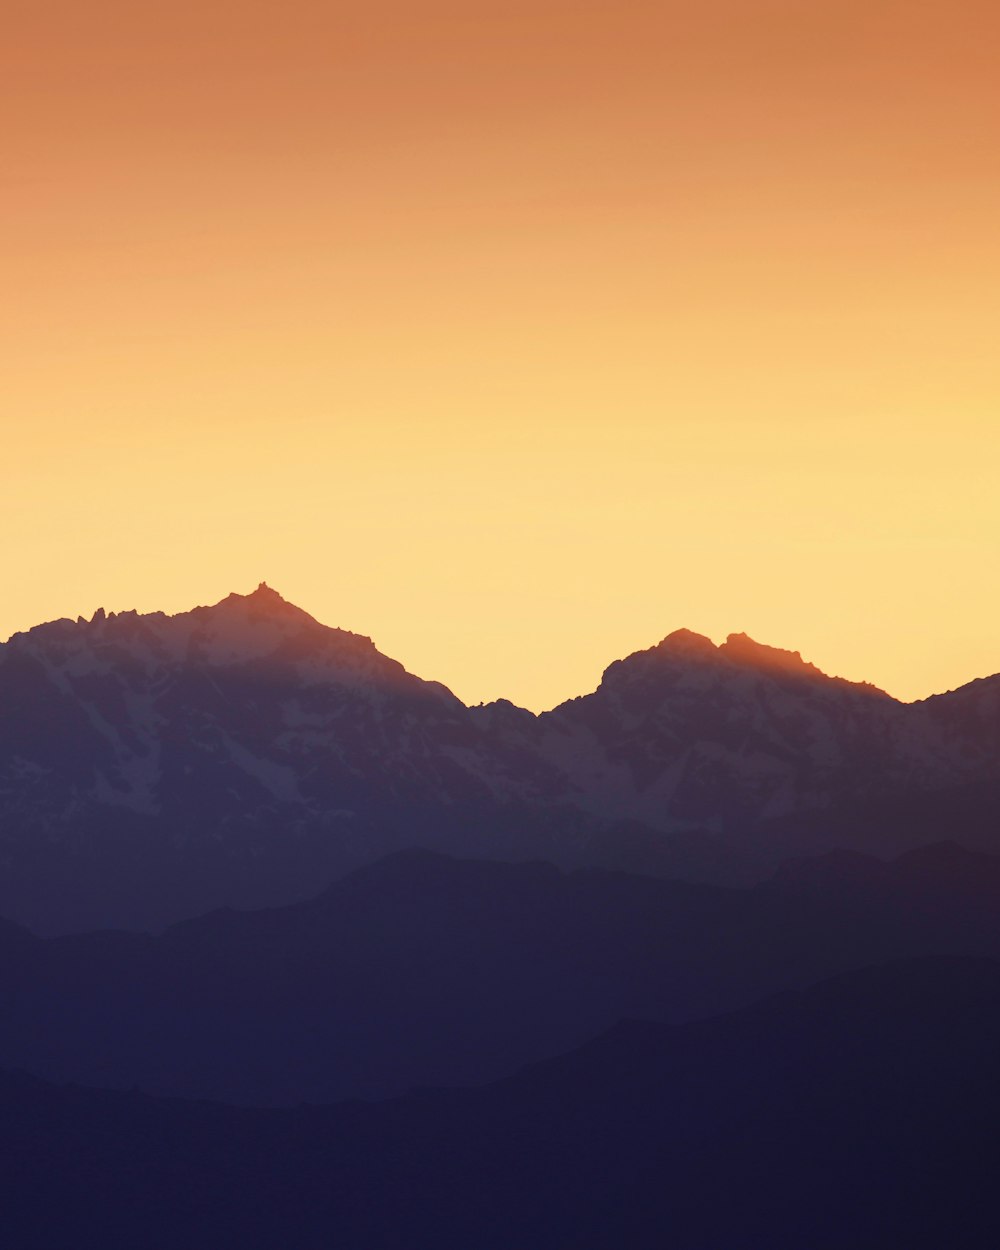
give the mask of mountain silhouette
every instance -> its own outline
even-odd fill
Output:
[[[358,634],[326,627],[263,584],[255,591],[177,615],[97,612],[90,620],[59,620],[13,636],[0,650],[0,913],[44,934],[111,926],[151,930],[223,905],[260,908],[306,898],[320,885],[406,845],[419,845],[462,856],[551,860],[565,867],[604,866],[695,880],[742,883],[763,879],[785,859],[845,845],[886,855],[948,837],[982,849],[1000,849],[1000,676],[909,706],[871,687],[826,676],[799,657],[735,634],[720,646],[684,629],[608,668],[597,690],[538,716],[504,701],[468,709],[440,683],[419,679]]]
[[[422,1250],[604,1250],[612,1245],[644,1250],[766,1246],[773,1250],[882,1248],[988,1250],[1000,1235],[1000,1213],[992,1194],[1000,1157],[995,1128],[1000,1109],[1000,965],[990,961],[930,958],[863,970],[726,1015],[680,1026],[626,1021],[584,1047],[483,1088],[419,1093],[386,1103],[260,1110],[48,1085],[19,1074],[0,1074],[0,1105],[6,1186],[0,1225],[9,1250],[76,1245],[151,1250],[344,1246]]]
[[[678,1022],[706,1016],[867,964],[916,955],[1000,956],[1000,859],[941,844],[911,852],[892,863],[844,852],[786,866],[774,879],[751,889],[719,888],[595,870],[562,873],[550,865],[461,861],[425,851],[399,852],[334,884],[310,902],[258,912],[221,911],[177,925],[158,938],[116,931],[41,940],[14,926],[0,927],[0,1064],[56,1080],[258,1105],[390,1096],[418,1086],[475,1084],[579,1045],[627,1016]]]

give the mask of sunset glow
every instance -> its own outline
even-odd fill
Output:
[[[712,3],[317,3],[23,3],[6,6],[0,70],[6,157],[0,190],[3,593],[0,638],[50,618],[129,608],[176,612],[266,582],[326,623],[370,635],[381,650],[472,703],[503,696],[538,710],[594,688],[605,665],[683,625],[719,640],[735,630],[798,651],[823,669],[914,699],[1000,669],[1000,591],[995,573],[1000,522],[1000,74],[1000,10],[982,0],[888,3],[722,0]]]

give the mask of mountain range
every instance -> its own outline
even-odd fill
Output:
[[[249,1250],[350,1248],[354,1250],[609,1250],[751,1250],[887,1250],[990,1250],[1000,1237],[1000,1216],[995,1197],[1000,1107],[1000,966],[996,962],[938,957],[874,967],[762,1001],[733,1014],[679,1026],[626,1020],[581,1048],[477,1089],[423,1091],[383,1103],[260,1109],[49,1085],[19,1073],[0,1073],[0,1138],[5,1184],[0,1233],[11,1250],[99,1247],[103,1250]]]
[[[421,1086],[474,1085],[505,1076],[525,1064],[570,1051],[628,1017],[677,1023],[717,1014],[866,965],[906,957],[939,955],[1000,958],[1000,860],[947,844],[913,850],[891,863],[845,851],[784,866],[775,877],[750,889],[697,885],[592,869],[563,873],[550,865],[463,861],[425,851],[398,852],[333,884],[311,901],[255,912],[219,911],[172,927],[160,936],[110,931],[43,939],[9,924],[0,926],[0,1065],[53,1080],[262,1106],[393,1096]]]
[[[990,1250],[1000,1234],[992,1193],[1000,1096],[1000,675],[915,704],[823,673],[800,657],[733,634],[721,646],[684,629],[608,667],[597,690],[537,716],[506,701],[469,708],[442,685],[413,676],[360,635],[326,627],[264,586],[179,615],[114,613],[41,625],[0,645],[0,1136],[5,1181],[0,1244],[15,1250],[411,1248],[415,1250],[661,1250],[881,1250],[888,1246]]]
[[[420,846],[464,857],[551,861],[565,868],[594,866],[718,884],[761,882],[787,859],[847,846],[885,856],[946,837],[981,850],[1000,850],[1000,675],[914,704],[903,704],[873,687],[827,676],[798,656],[734,635],[721,645],[681,629],[651,648],[610,664],[597,690],[538,716],[504,701],[468,708],[438,682],[420,680],[359,635],[325,626],[263,584],[253,593],[177,615],[114,613],[41,625],[0,646],[0,913],[44,935],[110,927],[152,930],[221,906],[264,907],[292,902],[397,848]]]

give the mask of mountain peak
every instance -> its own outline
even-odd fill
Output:
[[[203,628],[207,628],[225,635],[237,635],[252,636],[263,641],[264,634],[270,632],[277,638],[304,630],[316,635],[328,633],[352,638],[359,637],[340,630],[329,630],[303,609],[286,599],[262,581],[255,590],[247,594],[232,592],[220,601],[210,606],[197,608],[172,619],[178,621],[187,619]]]
[[[731,633],[719,649],[724,655],[738,663],[766,669],[821,677],[825,675],[813,664],[803,660],[800,652],[782,649],[758,642],[745,633]]]
[[[255,590],[245,597],[250,600],[258,602],[283,603],[287,602],[281,595],[267,584],[266,581],[261,581]]]
[[[713,654],[718,650],[710,638],[686,628],[680,628],[667,635],[654,649],[662,653],[667,653],[675,655],[694,656]]]
[[[214,606],[223,607],[227,605],[231,607],[247,606],[259,611],[290,613],[303,616],[309,616],[303,610],[284,598],[281,594],[262,581],[255,590],[245,595],[233,592]]]
[[[726,640],[719,648],[719,653],[738,665],[771,674],[783,674],[828,683],[885,698],[891,698],[884,691],[868,682],[854,682],[844,678],[829,675],[812,663],[804,660],[799,652],[784,649],[757,642],[745,633],[729,634]]]

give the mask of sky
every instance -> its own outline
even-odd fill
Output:
[[[991,0],[656,0],[412,0],[171,0],[5,0],[0,63],[0,555],[0,638],[49,618],[124,609],[180,611],[266,582],[325,622],[371,636],[380,649],[473,703],[502,696],[537,710],[594,688],[605,665],[684,626],[716,639],[740,631],[909,700],[1000,670],[1000,8]]]

